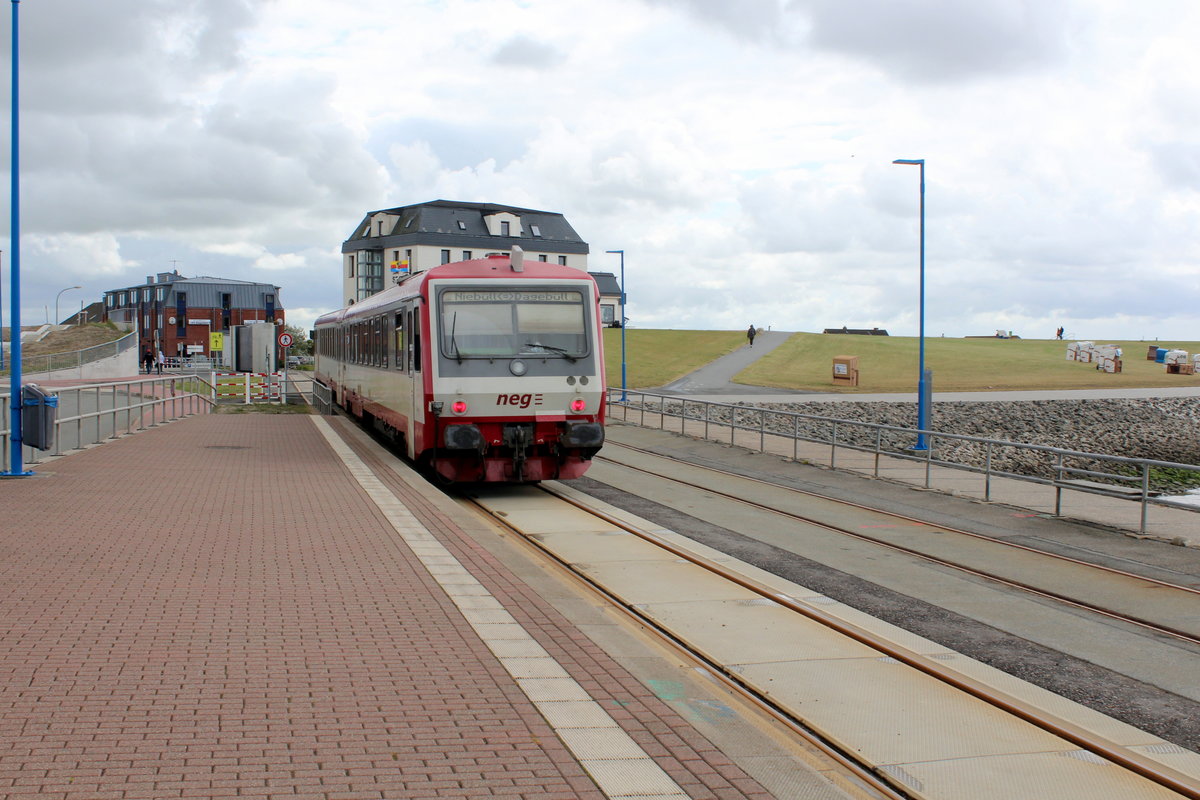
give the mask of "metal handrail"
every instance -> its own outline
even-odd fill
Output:
[[[830,445],[829,467],[836,470],[838,449],[874,454],[873,477],[878,477],[881,456],[924,463],[924,488],[931,488],[931,473],[934,466],[984,475],[983,500],[991,501],[991,479],[999,477],[1054,487],[1055,491],[1055,516],[1061,516],[1063,489],[1141,503],[1140,535],[1145,533],[1148,505],[1155,505],[1199,513],[1200,508],[1157,497],[1150,487],[1149,477],[1151,469],[1181,469],[1200,473],[1200,465],[1120,456],[939,431],[928,430],[736,404],[716,402],[650,392],[608,388],[608,416],[614,419],[619,410],[621,421],[630,422],[631,411],[638,410],[637,424],[646,428],[646,412],[658,415],[660,429],[666,430],[665,419],[681,418],[680,434],[684,432],[688,421],[703,422],[705,439],[710,439],[710,427],[729,427],[728,443],[733,444],[737,430],[759,434],[759,452],[765,452],[766,435],[793,440],[793,460],[799,460],[799,441]],[[997,447],[1041,453],[1048,458],[1049,477],[997,469],[993,464]],[[985,448],[984,467],[936,456],[936,442],[949,440],[975,443]],[[886,446],[885,432],[913,441],[924,433],[928,449],[919,451]],[[801,433],[801,421],[827,426],[830,432],[827,439]],[[1078,481],[1076,475],[1137,484],[1135,489]],[[855,443],[844,432],[847,428],[867,434],[861,438],[874,441],[871,445]],[[1099,463],[1128,468],[1133,475],[1094,468]],[[779,430],[768,430],[768,417],[791,423],[778,425]],[[715,418],[713,410],[723,410],[728,419]],[[1089,466],[1072,466],[1076,462],[1084,462]],[[619,401],[622,391],[628,399]]]
[[[54,444],[48,455],[57,456],[66,451],[80,449],[196,413],[207,413],[214,405],[207,395],[193,390],[191,384],[204,384],[202,380],[185,377],[164,375],[139,379],[91,383],[59,387],[44,387],[59,398],[58,409],[74,409],[75,413],[55,417]],[[10,470],[11,408],[11,394],[7,391],[0,394],[0,462],[4,471]],[[24,446],[24,462],[32,465],[47,457],[47,452]]]

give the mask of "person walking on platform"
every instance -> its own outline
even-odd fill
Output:
[[[756,335],[756,330],[754,325],[751,325],[747,331],[747,339],[748,337],[750,347],[753,347],[754,340]]]

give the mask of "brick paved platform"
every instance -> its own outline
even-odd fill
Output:
[[[37,476],[0,482],[0,797],[83,800],[111,798],[595,798],[622,796],[621,782],[604,784],[603,768],[571,751],[526,691],[529,685],[487,646],[462,609],[414,551],[451,554],[605,712],[675,788],[639,797],[766,798],[771,795],[461,528],[445,505],[382,461],[339,421],[296,415],[205,415],[186,419],[39,465]]]

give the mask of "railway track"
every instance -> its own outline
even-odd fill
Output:
[[[817,741],[882,796],[921,798],[1059,797],[1200,798],[1200,756],[991,669],[793,584],[613,509],[605,509],[582,493],[556,485],[516,490],[480,489],[471,500],[485,513],[528,540],[756,704]],[[1020,775],[1023,789],[1012,786],[1012,775]]]
[[[911,556],[959,572],[1045,598],[1181,642],[1200,647],[1200,618],[1195,613],[1178,615],[1173,622],[1151,619],[1151,613],[1160,613],[1165,606],[1200,604],[1200,587],[1171,582],[944,525],[937,524],[792,487],[788,487],[704,465],[688,464],[687,468],[725,482],[729,489],[718,489],[712,480],[703,483],[613,457],[614,450],[635,452],[663,464],[673,461],[652,451],[612,441],[598,460],[724,498],[728,501]],[[803,502],[804,511],[788,510],[748,497],[747,486],[768,488],[774,493],[783,492]],[[938,553],[946,549],[945,536],[962,537],[981,546],[960,552],[973,558],[948,558]],[[830,507],[848,508],[867,516],[858,516],[858,530],[831,520]],[[993,556],[983,551],[990,548],[1020,554],[1023,563],[1004,571],[979,564],[1012,565],[1012,558]],[[1047,559],[1067,567],[1069,576],[1058,570],[1049,578],[1040,570],[1031,568],[1033,562]],[[869,530],[903,529],[905,541],[865,532],[863,525]],[[1126,598],[1124,607],[1114,607],[1116,598]],[[1178,595],[1175,603],[1164,597],[1168,595]]]

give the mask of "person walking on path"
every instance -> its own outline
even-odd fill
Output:
[[[163,371],[163,367],[165,363],[165,356],[161,349],[158,349],[155,359],[156,371],[158,375],[161,375]]]
[[[153,353],[149,347],[147,347],[142,356],[142,360],[146,375],[147,374],[151,374],[154,358]]]
[[[751,325],[747,331],[747,335],[749,342],[750,347],[753,347],[754,340],[756,335],[756,330],[754,325]]]

